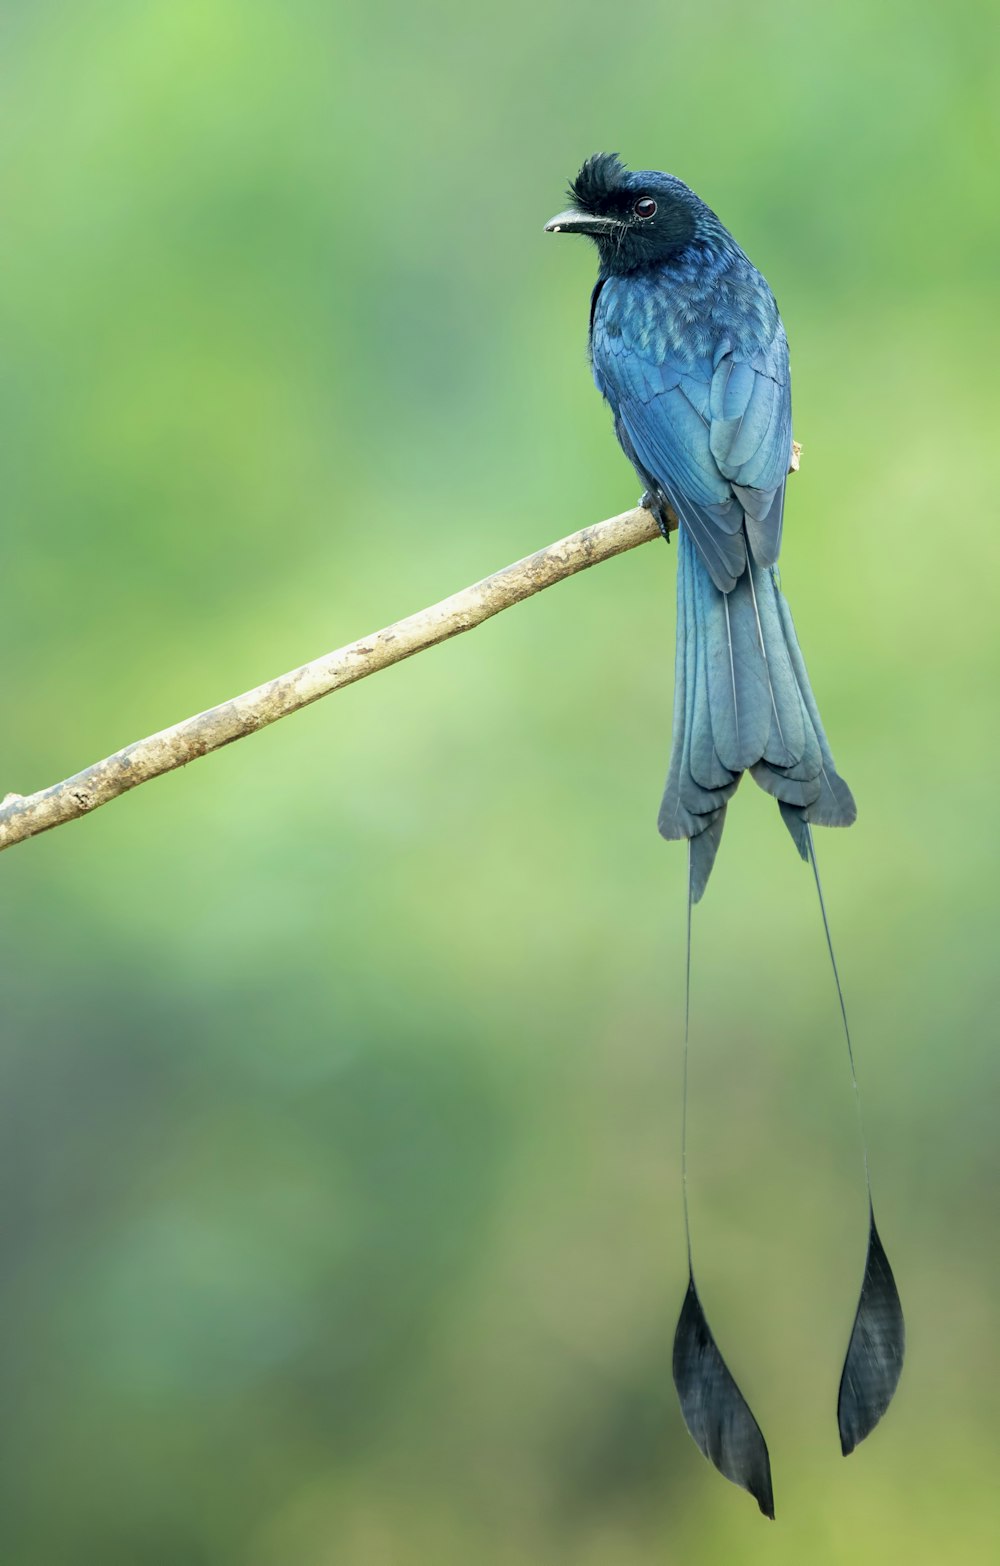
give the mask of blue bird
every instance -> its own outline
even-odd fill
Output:
[[[786,481],[793,455],[788,345],[777,305],[768,284],[711,209],[681,179],[658,171],[630,172],[613,153],[589,158],[570,187],[571,207],[549,221],[546,230],[587,235],[597,244],[600,272],[591,298],[589,344],[595,382],[612,409],[617,437],[645,487],[642,503],[653,512],[666,538],[672,518],[678,521],[677,621],[672,749],[658,826],[665,839],[688,839],[687,945],[681,1167],[689,1284],[674,1337],[673,1376],[686,1424],[701,1450],[724,1475],[751,1492],[765,1516],[775,1516],[770,1461],[763,1434],[713,1339],[695,1283],[687,1195],[686,1123],[692,905],[702,897],[717,854],[728,804],[745,770],[775,799],[798,851],[813,871],[857,1096],[853,1051],[813,844],[811,825],[848,826],[856,819],[854,799],[835,766],[776,569],[781,546]],[[869,1224],[863,1280],[841,1378],[837,1413],[842,1452],[849,1454],[877,1425],[895,1392],[903,1362],[906,1329],[893,1275],[875,1224],[866,1142],[862,1132]]]
[[[696,903],[705,889],[721,839],[728,804],[745,770],[776,800],[799,853],[809,861],[808,824],[847,826],[856,818],[854,799],[834,764],[788,608],[776,576],[792,447],[788,344],[777,305],[767,283],[711,209],[678,177],[655,171],[629,172],[614,153],[590,157],[569,189],[573,206],[547,223],[547,231],[585,234],[597,244],[601,266],[590,304],[590,351],[595,382],[612,409],[618,440],[646,488],[642,503],[654,512],[666,536],[668,508],[679,521],[678,594],[673,743],[658,827],[665,839],[690,839],[690,891]]]

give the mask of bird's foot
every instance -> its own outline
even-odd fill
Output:
[[[671,509],[660,494],[650,490],[646,490],[639,501],[639,507],[650,512],[656,521],[659,530],[665,541],[670,542],[670,532],[677,527],[677,521]]]

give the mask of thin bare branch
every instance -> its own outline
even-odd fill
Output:
[[[28,796],[9,793],[0,805],[0,851],[33,836],[87,814],[136,787],[248,735],[356,681],[474,627],[503,610],[580,571],[658,537],[657,523],[648,511],[635,509],[581,530],[419,612],[173,726],[131,744],[60,783]]]

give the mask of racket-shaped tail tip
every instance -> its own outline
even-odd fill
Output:
[[[699,1449],[727,1479],[747,1490],[754,1497],[762,1514],[773,1521],[775,1515],[769,1455],[762,1432],[723,1359],[709,1327],[691,1275],[676,1331],[673,1349],[673,1377],[685,1423]]]
[[[842,1453],[846,1457],[870,1434],[886,1412],[899,1383],[905,1351],[905,1327],[901,1304],[892,1271],[879,1237],[872,1212],[864,1278],[840,1385],[838,1404],[838,1422]]]

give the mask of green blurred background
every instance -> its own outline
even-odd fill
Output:
[[[802,472],[792,486],[782,570],[836,754],[861,806],[851,833],[819,835],[819,854],[857,1041],[880,1219],[908,1315],[909,1364],[887,1421],[847,1464],[838,1455],[835,1390],[864,1260],[865,1202],[846,1063],[813,888],[766,797],[744,784],[696,927],[690,1181],[702,1294],[721,1343],[770,1440],[779,1516],[773,1529],[697,1455],[675,1408],[668,1357],[685,1278],[677,1183],[684,857],[653,825],[670,742],[674,555],[656,545],[617,559],[450,644],[4,857],[0,869],[0,1552],[4,1566],[643,1566],[660,1563],[992,1560],[997,1521],[996,582],[996,10],[989,4],[606,4],[276,0],[5,0],[0,81],[4,524],[0,614],[0,793],[43,787],[125,743],[421,606],[547,541],[633,504],[638,492],[585,365],[590,247],[541,234],[582,157],[600,148],[681,174],[717,209],[773,283],[792,341]]]

